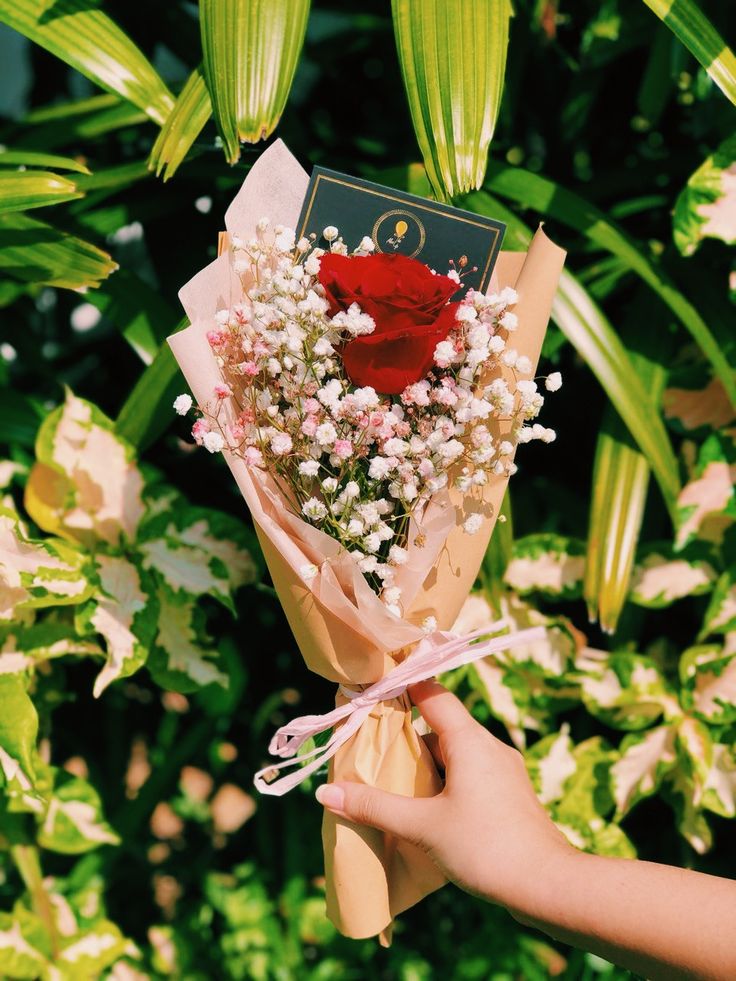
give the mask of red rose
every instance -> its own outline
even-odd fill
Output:
[[[319,278],[330,306],[330,315],[347,310],[354,302],[375,320],[375,332],[349,340],[341,353],[346,371],[354,385],[372,387],[381,394],[400,394],[406,386],[424,378],[432,368],[434,351],[438,343],[445,339],[453,325],[458,304],[447,302],[458,289],[458,283],[447,276],[433,274],[423,263],[399,254],[380,254],[352,257],[329,253],[321,258]]]

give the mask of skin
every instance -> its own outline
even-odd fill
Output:
[[[480,898],[504,906],[520,922],[537,928],[558,940],[595,953],[649,979],[697,979],[732,981],[736,976],[736,881],[647,862],[596,856],[575,850],[557,829],[537,799],[520,753],[497,739],[471,717],[461,702],[434,680],[410,687],[410,696],[433,731],[427,738],[438,765],[445,770],[445,788],[436,798],[407,798],[348,781],[318,787],[317,800],[340,817],[397,835],[425,849],[453,883]]]

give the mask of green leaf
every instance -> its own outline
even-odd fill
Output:
[[[148,122],[149,118],[144,112],[118,96],[110,94],[102,94],[89,98],[41,106],[30,111],[24,120],[28,127],[16,141],[25,148],[46,152],[53,148],[95,139],[107,133],[134,125]]]
[[[0,675],[13,674],[26,676],[30,672],[41,662],[68,655],[80,656],[103,655],[102,649],[96,644],[79,638],[73,635],[73,627],[70,623],[46,620],[27,626],[17,623],[4,629],[0,635]]]
[[[528,535],[514,542],[513,556],[506,569],[505,582],[521,596],[536,592],[565,599],[573,599],[579,597],[585,563],[585,546],[582,541],[548,533]]]
[[[6,784],[16,781],[23,790],[30,790],[35,779],[36,764],[35,760],[38,731],[38,715],[21,679],[13,676],[1,675],[0,680],[0,703],[3,709],[0,715],[0,775]]]
[[[45,970],[49,965],[47,958],[51,952],[46,929],[40,918],[19,906],[13,913],[0,913],[0,972],[3,977],[10,979],[28,979],[32,981],[46,975]]]
[[[97,286],[118,268],[108,253],[85,241],[24,214],[17,213],[0,215],[0,269],[22,282],[38,283],[72,289]]]
[[[665,428],[649,393],[639,379],[626,349],[601,310],[571,273],[563,270],[557,294],[552,307],[553,319],[596,376],[652,468],[668,507],[673,508],[680,487],[678,465]],[[468,194],[464,206],[478,213],[498,218],[507,223],[507,238],[510,248],[527,248],[531,235],[530,231],[514,214],[484,191]]]
[[[139,277],[122,268],[115,276],[109,278],[99,289],[88,295],[87,299],[103,313],[116,327],[146,365],[152,364],[166,336],[176,330],[178,315],[160,293]]]
[[[480,3],[461,0],[392,0],[393,22],[400,64],[414,129],[432,188],[439,199],[444,200],[481,186],[485,173],[489,148],[500,108],[508,45],[509,25],[512,9],[510,0],[486,0]]]
[[[85,192],[79,190],[75,181],[47,171],[37,170],[11,172],[0,170],[0,214],[4,214],[47,206],[83,197]]]
[[[38,167],[56,170],[68,170],[83,174],[90,174],[91,172],[84,163],[76,159],[68,157],[25,149],[16,149],[0,148],[0,167],[8,166],[19,167]]]
[[[691,0],[643,0],[647,5],[667,26],[705,69],[710,77],[732,103],[736,104],[736,57],[696,3]]]
[[[163,123],[173,106],[173,97],[156,71],[140,50],[109,16],[86,0],[56,0],[51,5],[45,0],[0,0],[0,20],[7,24],[67,63],[107,91],[116,93],[144,111],[154,122]]]
[[[168,344],[163,343],[152,362],[141,375],[129,395],[121,410],[116,423],[117,432],[125,439],[142,451],[152,444],[173,422],[173,400],[182,388],[181,372]],[[183,320],[177,329],[187,325],[188,321]]]
[[[657,262],[645,255],[642,247],[632,239],[600,210],[582,198],[549,179],[522,169],[499,164],[491,164],[486,186],[489,190],[549,217],[553,217],[585,235],[595,244],[622,259],[655,293],[690,333],[722,382],[732,401],[736,404],[736,374],[723,352],[723,346],[695,307],[677,288]]]
[[[736,135],[731,135],[719,147],[689,178],[685,187],[676,200],[673,221],[673,236],[675,244],[682,255],[691,256],[705,237],[719,239],[728,245],[736,244],[736,161]]]
[[[198,66],[192,73],[180,93],[173,109],[163,126],[154,144],[149,160],[149,167],[166,182],[176,171],[212,114],[212,104],[202,71],[202,67]]]
[[[240,156],[240,140],[253,143],[266,138],[273,132],[284,109],[303,43],[310,6],[309,0],[202,0],[199,10],[203,57],[203,71],[228,163],[236,163]]]

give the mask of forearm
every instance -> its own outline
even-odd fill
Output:
[[[554,864],[529,901],[526,908],[513,911],[517,918],[564,942],[589,950],[648,978],[669,981],[692,978],[726,981],[736,978],[736,882],[681,869],[651,863],[602,857],[572,852]]]

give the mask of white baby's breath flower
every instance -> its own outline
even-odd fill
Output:
[[[421,627],[425,633],[430,634],[437,630],[437,619],[433,616],[427,616],[422,622]]]
[[[192,407],[193,403],[192,397],[188,394],[181,394],[174,400],[173,407],[176,413],[183,416],[187,414]]]
[[[324,228],[323,232],[323,236],[325,240],[331,243],[337,239],[339,233],[337,227],[329,225]]]
[[[375,244],[372,239],[368,236],[364,236],[359,244],[358,249],[363,252],[372,253],[375,249]]]
[[[532,370],[532,365],[530,359],[526,356],[521,356],[517,358],[515,367],[517,371],[522,374],[530,374]]]
[[[559,390],[562,385],[562,376],[560,372],[553,372],[545,379],[545,388],[549,391],[554,392]]]
[[[221,452],[225,444],[221,433],[211,431],[204,434],[202,442],[205,448],[211,453]]]
[[[319,571],[317,566],[312,563],[308,563],[301,566],[300,571],[302,578],[306,581],[310,581],[315,578]]]
[[[324,504],[315,497],[312,497],[302,505],[302,513],[309,519],[313,521],[321,521],[327,516],[327,509]]]
[[[299,473],[304,476],[314,477],[318,474],[320,467],[318,461],[314,460],[299,462],[298,469]]]
[[[389,561],[392,565],[401,566],[405,564],[408,560],[408,553],[406,549],[396,545],[392,545],[389,551]]]

